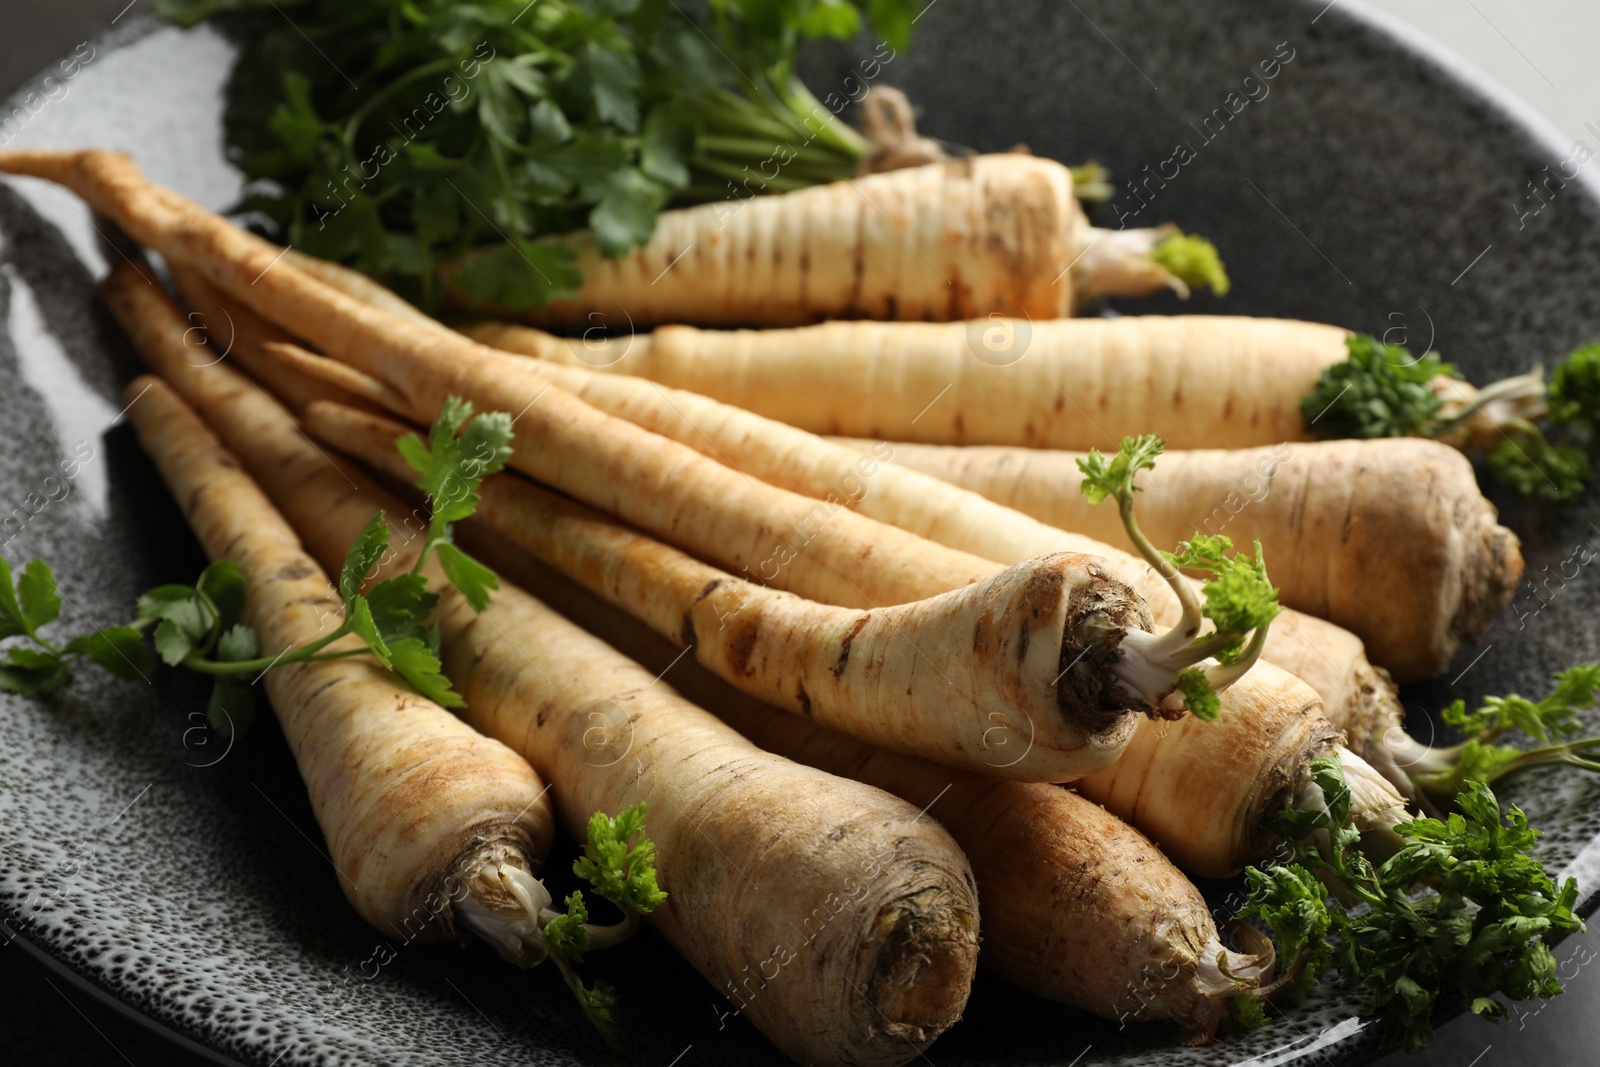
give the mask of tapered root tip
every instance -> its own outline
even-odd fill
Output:
[[[885,906],[878,914],[874,932],[865,949],[872,954],[872,966],[865,998],[870,1005],[865,1020],[869,1026],[920,1046],[931,1041],[959,1020],[966,1004],[978,954],[978,917],[975,909],[953,900],[945,889],[929,888]]]

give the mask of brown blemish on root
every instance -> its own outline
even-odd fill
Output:
[[[693,610],[713,592],[721,584],[722,579],[718,578],[710,581],[706,584],[684,612],[679,637],[681,645],[686,648],[695,645],[697,641],[697,633],[693,618]]]
[[[752,672],[750,661],[761,635],[762,626],[759,614],[752,617],[743,617],[734,624],[734,631],[728,642],[730,663],[734,671],[741,676],[749,676]]]
[[[841,642],[839,656],[831,671],[836,678],[841,676],[847,667],[852,644],[854,638],[866,624],[868,616],[863,614],[854,623]]]

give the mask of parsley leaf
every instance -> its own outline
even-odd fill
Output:
[[[1431,353],[1416,358],[1403,346],[1386,344],[1364,333],[1347,339],[1347,359],[1324,370],[1313,390],[1301,400],[1301,409],[1308,431],[1320,438],[1377,438],[1416,435],[1429,436],[1433,432],[1443,402],[1429,384],[1436,376],[1456,376],[1455,368]]]
[[[1277,590],[1269,583],[1261,543],[1256,541],[1254,558],[1233,552],[1232,541],[1224,536],[1197,535],[1193,540],[1180,542],[1175,553],[1167,554],[1168,561],[1178,568],[1210,572],[1210,576],[1201,584],[1205,602],[1201,613],[1212,620],[1218,633],[1236,635],[1211,653],[1224,665],[1237,662],[1243,650],[1245,633],[1270,623],[1281,611]]]
[[[134,626],[115,626],[101,629],[72,639],[63,650],[69,654],[83,655],[117,677],[130,680],[142,678],[151,666],[151,659],[143,644],[141,631]]]
[[[644,833],[643,820],[648,805],[641,803],[622,812],[613,819],[600,812],[592,814],[582,856],[574,862],[574,873],[592,883],[597,893],[615,903],[647,914],[666,899],[666,894],[658,888],[654,866],[655,847]]]
[[[1142,491],[1136,480],[1140,472],[1153,469],[1165,446],[1162,437],[1149,434],[1124,438],[1116,455],[1109,460],[1095,449],[1076,462],[1083,475],[1079,490],[1092,505],[1115,497],[1125,531],[1143,558],[1169,583],[1183,610],[1182,618],[1167,634],[1156,637],[1129,630],[1119,650],[1128,673],[1119,675],[1149,709],[1167,709],[1170,692],[1182,693],[1185,707],[1198,718],[1214,720],[1221,711],[1217,692],[1236,681],[1258,658],[1266,639],[1267,628],[1279,612],[1278,592],[1269,582],[1261,545],[1256,543],[1254,558],[1232,553],[1232,543],[1227,537],[1199,535],[1179,545],[1176,554],[1158,551],[1138,526],[1133,494]],[[1198,599],[1178,568],[1207,571]],[[1133,686],[1131,676],[1145,678],[1171,677],[1170,688],[1164,692],[1151,691],[1147,681]],[[1216,667],[1196,670],[1196,663],[1215,658]],[[1202,618],[1210,618],[1213,630],[1200,634]]]
[[[1561,502],[1573,499],[1583,491],[1593,473],[1589,458],[1581,448],[1570,444],[1551,444],[1536,427],[1529,425],[1502,430],[1502,436],[1486,456],[1489,466],[1499,479],[1521,496]]]
[[[1600,343],[1590,343],[1576,350],[1557,366],[1551,376],[1548,386],[1549,419],[1557,423],[1579,423],[1593,432],[1600,423]]]
[[[469,557],[452,544],[451,526],[474,513],[480,501],[478,490],[485,477],[503,470],[511,454],[511,417],[502,411],[474,415],[471,402],[452,396],[447,399],[433,425],[426,443],[413,433],[394,442],[406,461],[419,475],[416,485],[426,493],[431,511],[427,539],[413,569],[420,570],[429,552],[435,550],[448,578],[476,610],[482,611],[499,582],[493,571]]]
[[[1449,801],[1469,782],[1491,784],[1539,766],[1564,765],[1600,772],[1600,762],[1588,754],[1600,746],[1600,735],[1576,738],[1588,726],[1581,714],[1600,702],[1600,664],[1581,664],[1556,673],[1554,690],[1537,702],[1516,694],[1487,697],[1481,706],[1470,711],[1460,699],[1441,711],[1441,721],[1468,735],[1460,744],[1439,748],[1425,748],[1403,763],[1411,780],[1436,801]],[[1525,749],[1495,742],[1514,730],[1539,743],[1537,748]]]
[[[58,617],[61,603],[52,571],[42,559],[34,559],[27,564],[17,584],[17,591],[23,624],[27,633],[33,634],[41,627],[53,621]]]
[[[339,594],[348,605],[359,593],[362,585],[387,550],[390,533],[385,514],[380,510],[366,524],[348,550],[341,571],[339,582]]]
[[[801,48],[813,38],[848,38],[869,21],[883,40],[867,78],[905,46],[922,0],[804,0],[676,5],[636,0],[542,0],[537,4],[457,4],[444,0],[376,0],[354,5],[328,0],[157,0],[160,13],[186,26],[214,18],[241,46],[228,86],[224,127],[230,156],[253,184],[247,205],[272,222],[285,244],[357,266],[426,305],[437,304],[448,286],[471,301],[519,309],[570,292],[579,282],[570,247],[541,239],[590,227],[601,251],[615,256],[650,238],[660,208],[852,177],[869,146],[836,117],[845,99],[815,100],[795,76]]]
[[[1503,815],[1489,785],[1469,781],[1455,800],[1458,811],[1441,820],[1422,818],[1394,826],[1402,847],[1376,868],[1360,852],[1361,833],[1349,824],[1349,796],[1337,756],[1313,761],[1312,775],[1322,802],[1303,802],[1269,824],[1293,848],[1294,865],[1269,872],[1251,871],[1248,915],[1267,923],[1282,946],[1313,944],[1313,955],[1332,961],[1344,984],[1363,989],[1384,1039],[1416,1051],[1431,1037],[1431,1016],[1439,1004],[1456,1004],[1494,1020],[1507,1015],[1496,994],[1515,1000],[1561,993],[1548,940],[1585,927],[1572,910],[1578,892],[1574,879],[1557,885],[1529,853],[1538,835],[1515,806]],[[1335,887],[1319,912],[1317,878]]]
[[[1191,234],[1174,234],[1160,241],[1149,253],[1149,259],[1166,269],[1171,275],[1190,288],[1208,288],[1221,297],[1232,287],[1218,251],[1212,242]]]
[[[565,900],[566,912],[550,920],[542,927],[546,952],[552,956],[559,956],[574,964],[582,963],[583,953],[587,951],[589,942],[587,929],[588,911],[581,892],[573,891]]]
[[[0,662],[0,690],[26,696],[49,696],[71,681],[70,667],[62,658],[54,654],[24,647],[14,647],[7,650],[5,659]]]
[[[1143,491],[1134,481],[1140,471],[1154,469],[1155,461],[1165,449],[1165,441],[1156,434],[1147,434],[1132,438],[1125,438],[1119,451],[1109,460],[1092,448],[1087,456],[1076,461],[1085,478],[1080,484],[1080,491],[1090,504],[1098,504],[1109,498],[1122,498],[1132,493]]]
[[[465,702],[445,677],[437,654],[424,640],[407,636],[388,645],[390,661],[388,666],[427,698],[447,708],[465,707]]]
[[[441,568],[452,585],[476,611],[482,612],[488,605],[490,591],[498,588],[498,579],[494,571],[464,553],[452,543],[439,544],[436,551]]]

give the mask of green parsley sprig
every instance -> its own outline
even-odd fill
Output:
[[[1460,743],[1439,747],[1426,746],[1407,736],[1388,740],[1396,766],[1400,766],[1428,801],[1443,808],[1471,781],[1490,785],[1536,767],[1565,765],[1600,772],[1600,761],[1594,753],[1600,746],[1600,735],[1577,736],[1594,728],[1581,713],[1595,708],[1600,695],[1600,664],[1581,664],[1556,673],[1552,691],[1537,701],[1514,694],[1487,697],[1481,706],[1469,711],[1464,700],[1458,700],[1440,712],[1442,721],[1466,736]],[[1515,731],[1537,743],[1537,747],[1523,748],[1497,742]]]
[[[1161,437],[1149,434],[1124,438],[1117,453],[1109,459],[1094,449],[1077,463],[1084,476],[1079,489],[1092,505],[1115,498],[1127,534],[1141,555],[1170,585],[1182,606],[1182,619],[1162,636],[1131,630],[1121,644],[1123,659],[1115,670],[1153,708],[1164,708],[1175,690],[1190,713],[1204,720],[1215,720],[1220,713],[1219,691],[1234,682],[1259,658],[1270,624],[1280,611],[1277,590],[1270,585],[1259,541],[1253,557],[1233,552],[1228,537],[1200,535],[1179,545],[1175,554],[1156,549],[1139,527],[1134,509],[1138,473],[1153,468],[1165,445]],[[1198,597],[1178,568],[1196,569],[1206,574]],[[1202,634],[1202,618],[1212,620],[1212,629]]]
[[[160,661],[210,677],[213,685],[206,718],[215,729],[244,730],[254,712],[253,682],[268,670],[292,663],[317,662],[369,654],[423,695],[449,708],[463,703],[441,671],[436,627],[427,625],[438,599],[420,572],[430,552],[436,555],[446,576],[475,608],[482,611],[498,581],[492,571],[455,548],[450,527],[474,511],[482,478],[503,468],[510,453],[511,419],[501,412],[473,417],[470,403],[451,397],[444,406],[426,445],[414,437],[399,444],[433,503],[426,539],[411,572],[378,581],[363,595],[363,584],[389,551],[390,527],[382,511],[368,522],[349,549],[337,580],[343,621],[325,635],[271,655],[263,655],[256,633],[240,621],[247,581],[237,563],[222,559],[207,566],[193,586],[163,585],[140,596],[133,622],[88,632],[58,646],[39,632],[59,616],[60,602],[52,569],[42,560],[31,560],[14,583],[9,565],[0,559],[0,638],[27,637],[28,643],[8,646],[0,663],[0,690],[34,696],[51,695],[71,681],[74,664],[86,658],[122,678],[144,677],[154,663],[143,642],[146,632]],[[324,651],[350,633],[364,641],[364,648]]]
[[[1309,950],[1312,958],[1302,975],[1302,992],[1330,965],[1346,985],[1363,989],[1384,1040],[1417,1051],[1432,1035],[1431,1015],[1438,1007],[1459,1006],[1496,1022],[1508,1014],[1496,995],[1516,1000],[1552,996],[1562,992],[1548,940],[1585,928],[1572,909],[1578,895],[1575,879],[1557,885],[1528,853],[1538,836],[1517,807],[1503,815],[1490,787],[1469,781],[1455,800],[1459,811],[1442,820],[1423,817],[1394,827],[1405,845],[1377,866],[1360,852],[1361,834],[1350,822],[1351,799],[1338,756],[1314,759],[1309,773],[1323,800],[1317,811],[1297,806],[1286,811],[1269,825],[1292,848],[1293,862],[1269,871],[1248,870],[1250,900],[1241,914],[1265,924],[1286,953]]]
[[[637,928],[640,915],[651,913],[668,895],[659,889],[654,865],[655,847],[644,832],[643,820],[648,804],[641,803],[612,818],[600,811],[591,816],[582,855],[573,863],[574,874],[590,883],[594,892],[623,910],[622,922],[604,927],[590,924],[588,907],[580,890],[566,896],[564,913],[547,906],[540,913],[538,935],[545,957],[554,962],[588,1018],[609,1045],[620,1049],[622,1040],[618,993],[611,984],[600,980],[586,987],[576,969],[588,950],[610,947],[629,937]]]
[[[1188,289],[1209,289],[1218,296],[1224,296],[1232,286],[1216,246],[1208,240],[1191,234],[1175,233],[1161,240],[1148,254],[1151,260],[1164,268]]]
[[[1403,346],[1388,344],[1367,335],[1355,335],[1347,340],[1348,359],[1324,370],[1313,390],[1301,399],[1301,410],[1308,430],[1321,438],[1441,437],[1461,434],[1477,416],[1489,419],[1489,433],[1479,433],[1490,469],[1518,495],[1564,502],[1578,495],[1593,476],[1590,450],[1600,441],[1600,343],[1583,346],[1558,365],[1547,384],[1541,367],[1486,386],[1467,403],[1450,406],[1435,387],[1441,379],[1460,378],[1457,368],[1430,352],[1416,358]],[[1572,427],[1571,440],[1552,441],[1538,423]]]

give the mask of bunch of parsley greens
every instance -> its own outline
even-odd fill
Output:
[[[379,581],[364,595],[360,587],[388,550],[389,527],[381,511],[370,520],[347,553],[337,584],[343,607],[343,623],[323,636],[273,655],[263,655],[256,633],[240,621],[247,581],[237,563],[221,559],[207,566],[193,586],[163,584],[140,596],[134,621],[84,634],[58,645],[38,632],[57,618],[60,605],[54,573],[41,558],[30,561],[14,584],[9,566],[0,559],[0,637],[26,636],[29,643],[9,646],[0,660],[0,690],[35,696],[50,695],[71,681],[73,664],[85,658],[124,678],[143,677],[153,662],[142,640],[148,631],[156,656],[169,667],[183,667],[214,679],[207,720],[216,728],[247,722],[254,705],[252,682],[270,667],[369,654],[425,696],[448,708],[463,703],[440,671],[437,628],[426,624],[437,601],[420,570],[432,552],[448,579],[480,611],[498,582],[494,573],[455,547],[450,528],[477,509],[476,489],[484,476],[502,469],[510,453],[510,416],[497,412],[472,417],[471,404],[451,397],[432,427],[428,444],[412,435],[398,443],[433,505],[423,547],[411,572]],[[360,637],[366,647],[335,652],[323,651],[348,633]]]
[[[1360,852],[1360,832],[1349,823],[1350,796],[1337,755],[1314,760],[1310,771],[1325,803],[1320,810],[1288,809],[1270,827],[1291,847],[1293,862],[1266,870],[1248,868],[1249,902],[1240,916],[1258,920],[1271,931],[1282,957],[1303,965],[1293,995],[1301,998],[1331,966],[1345,985],[1363,990],[1384,1042],[1420,1050],[1432,1035],[1431,1018],[1436,1007],[1460,1007],[1495,1021],[1508,1015],[1496,994],[1516,1000],[1557,995],[1562,991],[1549,941],[1585,927],[1572,910],[1578,890],[1573,878],[1558,886],[1529,854],[1537,834],[1517,807],[1503,816],[1492,790],[1482,782],[1467,782],[1455,800],[1458,811],[1442,819],[1420,818],[1394,827],[1405,844],[1377,866]],[[1259,1005],[1239,997],[1236,1017],[1244,1023],[1265,1021]]]
[[[1313,390],[1301,399],[1301,410],[1308,429],[1320,438],[1442,437],[1463,429],[1473,415],[1503,407],[1506,412],[1495,419],[1496,438],[1487,446],[1487,463],[1496,476],[1520,496],[1564,502],[1580,494],[1592,477],[1591,449],[1600,444],[1600,342],[1583,346],[1561,361],[1546,383],[1542,367],[1486,386],[1467,404],[1446,413],[1444,399],[1429,384],[1440,377],[1459,378],[1457,369],[1431,352],[1417,358],[1404,346],[1389,344],[1368,335],[1353,335],[1347,342],[1348,358],[1324,371]],[[1543,422],[1569,430],[1568,439],[1552,441],[1538,423]]]
[[[425,307],[437,306],[441,272],[472,301],[521,309],[571,289],[578,281],[570,250],[534,238],[589,227],[603,252],[616,256],[649,239],[662,206],[783,190],[852,175],[869,146],[836,116],[846,100],[830,93],[827,106],[815,100],[795,74],[800,48],[815,38],[849,38],[868,25],[881,39],[882,63],[906,46],[919,0],[344,0],[160,0],[161,13],[186,27],[212,18],[243,47],[228,88],[227,139],[233,160],[255,184],[248,204],[273,220],[283,240],[304,252],[357,266]]]

